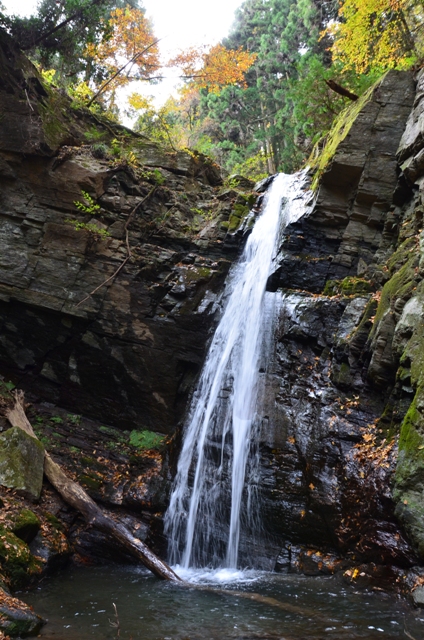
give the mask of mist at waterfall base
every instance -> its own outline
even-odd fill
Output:
[[[261,355],[267,352],[267,338],[272,337],[266,328],[272,314],[265,296],[266,287],[283,229],[306,211],[305,200],[310,196],[306,188],[305,172],[293,175],[278,174],[266,194],[261,214],[256,221],[240,258],[230,271],[225,286],[222,316],[216,329],[192,402],[183,436],[183,444],[169,507],[165,517],[165,530],[169,543],[169,560],[179,570],[191,567],[225,567],[233,569],[245,566],[261,568],[256,550],[260,541],[260,477],[258,443],[261,424],[261,375],[265,369],[260,366]],[[240,542],[243,538],[249,541],[240,555]]]

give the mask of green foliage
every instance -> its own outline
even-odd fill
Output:
[[[230,169],[236,173],[246,177],[256,182],[259,181],[268,176],[268,172],[266,170],[266,158],[263,152],[259,151],[257,154],[252,155],[242,162],[233,164]]]
[[[65,222],[71,223],[76,231],[88,231],[91,235],[97,239],[100,239],[110,237],[110,233],[107,230],[97,226],[95,223],[87,223],[74,219],[66,219]]]
[[[109,149],[106,144],[102,143],[96,143],[91,146],[91,152],[93,156],[94,157],[98,159],[104,159],[109,157]]]
[[[75,206],[82,212],[87,214],[94,215],[100,211],[100,205],[96,204],[93,198],[85,191],[81,190],[81,193],[85,201],[85,205],[82,201],[74,201]]]
[[[10,16],[0,13],[0,25],[7,29],[18,41],[21,48],[45,69],[56,69],[58,77],[66,83],[68,78],[84,72],[86,80],[101,72],[86,54],[87,44],[96,43],[110,36],[107,20],[112,10],[125,4],[136,5],[137,0],[66,0],[58,2],[54,0],[40,0],[34,14],[29,17]]]
[[[93,126],[88,131],[84,132],[84,136],[88,143],[98,143],[102,140],[103,140],[105,136],[104,132],[100,131],[97,127]]]
[[[378,69],[380,73],[392,68],[406,68],[415,62],[417,58],[417,49],[413,34],[422,29],[423,10],[422,3],[415,0],[344,0],[339,9],[339,20],[329,25],[327,30],[333,38],[332,52],[335,59],[340,60],[346,68],[352,68],[358,73],[363,73],[373,69]]]
[[[154,449],[159,447],[163,442],[165,436],[146,430],[140,431],[136,430],[132,430],[130,434],[130,444],[134,447],[140,449]]]

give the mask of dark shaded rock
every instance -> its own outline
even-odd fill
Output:
[[[42,618],[32,611],[30,607],[16,598],[12,597],[0,588],[0,631],[12,637],[24,637],[37,635],[45,622]]]
[[[204,357],[208,333],[216,307],[215,300],[229,266],[224,241],[227,232],[220,227],[231,211],[227,199],[217,200],[213,186],[222,183],[218,166],[199,153],[167,152],[142,137],[126,131],[126,139],[140,166],[135,170],[123,162],[112,164],[105,155],[94,157],[90,146],[83,144],[86,129],[96,128],[107,146],[111,139],[110,126],[118,136],[124,129],[112,123],[107,126],[88,112],[71,110],[69,98],[52,87],[44,88],[35,68],[19,52],[8,37],[2,33],[0,48],[5,61],[0,95],[3,117],[0,139],[0,240],[2,247],[0,262],[0,371],[17,382],[36,399],[45,400],[122,427],[133,426],[170,433],[184,411],[190,387]],[[101,207],[96,216],[77,209],[75,203],[84,200],[83,191]],[[126,228],[130,214],[129,239],[132,256],[114,278],[114,274],[127,257]],[[85,224],[110,232],[103,238]],[[231,252],[239,248],[238,238],[231,246]]]
[[[341,280],[347,276],[355,276],[373,261],[373,257],[381,242],[386,214],[392,202],[392,193],[397,181],[397,166],[396,153],[414,97],[414,85],[411,73],[394,71],[388,73],[374,89],[370,99],[364,103],[356,118],[351,122],[348,134],[338,145],[328,163],[320,181],[317,199],[312,214],[287,227],[283,241],[279,266],[272,278],[272,288],[281,287],[304,289],[317,293],[323,291],[326,280]]]
[[[72,551],[67,538],[63,532],[57,528],[50,528],[50,532],[39,532],[30,544],[30,552],[42,562],[42,575],[54,572],[65,566],[71,556]]]

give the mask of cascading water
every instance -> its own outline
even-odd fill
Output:
[[[254,437],[260,431],[260,412],[257,405],[259,382],[259,359],[264,346],[264,316],[266,312],[264,296],[274,257],[277,250],[281,231],[305,212],[305,173],[290,176],[279,173],[265,197],[263,209],[247,241],[241,258],[230,271],[225,288],[225,308],[212,340],[208,355],[191,405],[169,508],[165,517],[165,531],[168,537],[171,563],[186,567],[225,566],[231,568],[237,567],[241,529],[252,532],[258,525],[258,506],[256,502],[258,483],[258,438]]]

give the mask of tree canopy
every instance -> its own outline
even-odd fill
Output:
[[[230,171],[242,171],[253,177],[278,170],[292,171],[304,163],[316,142],[325,132],[353,94],[360,94],[388,68],[404,68],[420,62],[423,52],[424,13],[422,0],[245,0],[236,12],[234,25],[228,37],[216,45],[185,49],[166,63],[160,60],[159,44],[139,0],[41,0],[36,13],[28,18],[8,17],[0,10],[0,24],[19,40],[21,46],[43,69],[56,69],[55,80],[67,86],[81,103],[89,106],[95,101],[116,111],[114,96],[117,88],[135,79],[159,81],[170,66],[178,66],[184,83],[179,95],[171,98],[161,108],[155,108],[152,102],[134,93],[130,101],[130,111],[137,116],[138,130],[173,148],[189,146],[210,154]]]

